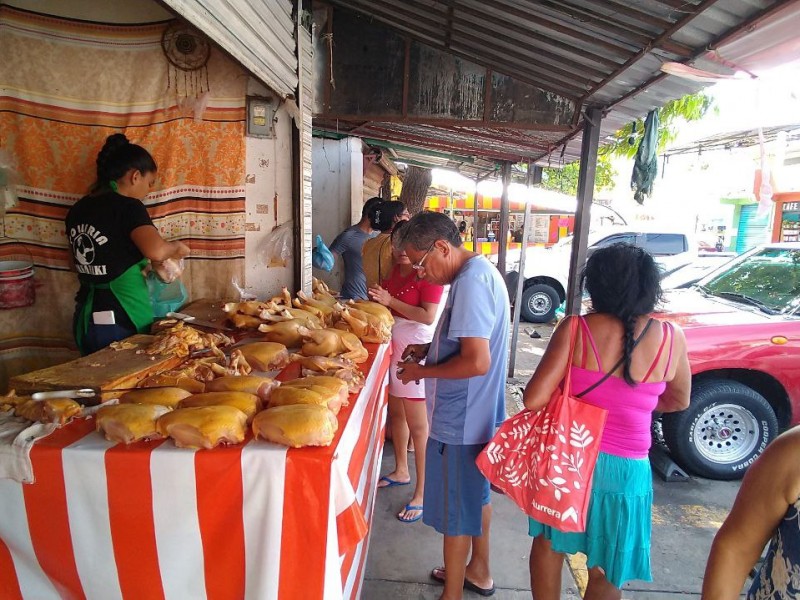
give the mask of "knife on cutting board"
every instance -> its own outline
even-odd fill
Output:
[[[166,318],[173,318],[195,326],[223,331],[234,331],[233,328],[221,323],[216,323],[199,319],[191,315],[178,312],[170,312],[166,313]]]
[[[56,390],[31,393],[31,399],[35,401],[43,401],[53,399],[72,399],[82,406],[94,406],[101,403],[101,393],[92,388],[80,388],[82,389],[60,390]]]

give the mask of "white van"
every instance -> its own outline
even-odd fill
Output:
[[[566,299],[572,236],[568,236],[549,248],[529,248],[526,253],[525,276],[520,317],[524,320],[536,323],[548,322],[554,318],[556,309]],[[589,233],[588,254],[597,249],[617,243],[626,243],[643,248],[655,258],[665,276],[695,260],[698,255],[696,243],[690,235],[682,232],[653,230],[647,231],[617,228],[611,231],[607,230]],[[519,267],[519,252],[508,256],[508,271],[506,279],[512,299],[516,289]]]

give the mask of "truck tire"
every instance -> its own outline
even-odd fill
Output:
[[[778,423],[774,410],[763,396],[744,384],[734,381],[717,379],[704,381],[693,385],[690,406],[685,411],[663,414],[662,427],[664,439],[675,461],[683,468],[700,476],[717,480],[732,480],[742,478],[747,469],[778,434]]]
[[[539,323],[546,323],[552,321],[555,315],[556,310],[560,304],[560,299],[556,290],[549,285],[540,283],[531,285],[525,288],[522,295],[521,318],[528,322]]]

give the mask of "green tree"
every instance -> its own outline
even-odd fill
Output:
[[[659,109],[659,120],[658,153],[662,152],[677,136],[679,126],[688,122],[699,120],[713,107],[713,98],[702,92],[691,94],[667,103]],[[627,124],[613,135],[610,141],[602,146],[598,153],[615,157],[634,158],[644,131],[644,114],[643,117]]]
[[[612,187],[616,173],[611,164],[611,159],[615,157],[634,158],[644,131],[644,116],[627,124],[613,135],[610,140],[599,149],[595,185],[595,193]],[[713,98],[702,92],[682,97],[667,103],[659,109],[659,127],[658,152],[663,151],[667,145],[675,139],[678,133],[678,128],[681,124],[701,119],[713,106]],[[579,165],[577,161],[560,168],[544,168],[541,187],[573,195],[577,194],[577,186]]]
[[[571,195],[576,195],[578,187],[579,162],[568,163],[562,168],[543,168],[541,187]],[[614,186],[614,179],[617,174],[611,163],[610,156],[604,154],[598,156],[595,183],[595,192],[610,189]]]

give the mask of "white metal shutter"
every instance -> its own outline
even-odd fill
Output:
[[[275,92],[283,97],[294,94],[298,84],[298,69],[291,0],[165,0],[166,4],[203,32]]]
[[[298,286],[310,294],[312,283],[312,208],[312,116],[314,104],[313,49],[311,33],[299,23],[297,27],[300,52],[299,57],[300,67],[299,106],[301,117],[297,125],[300,130],[300,139],[301,183],[300,198],[302,203],[301,214],[300,233],[302,237],[301,262],[301,279]]]

